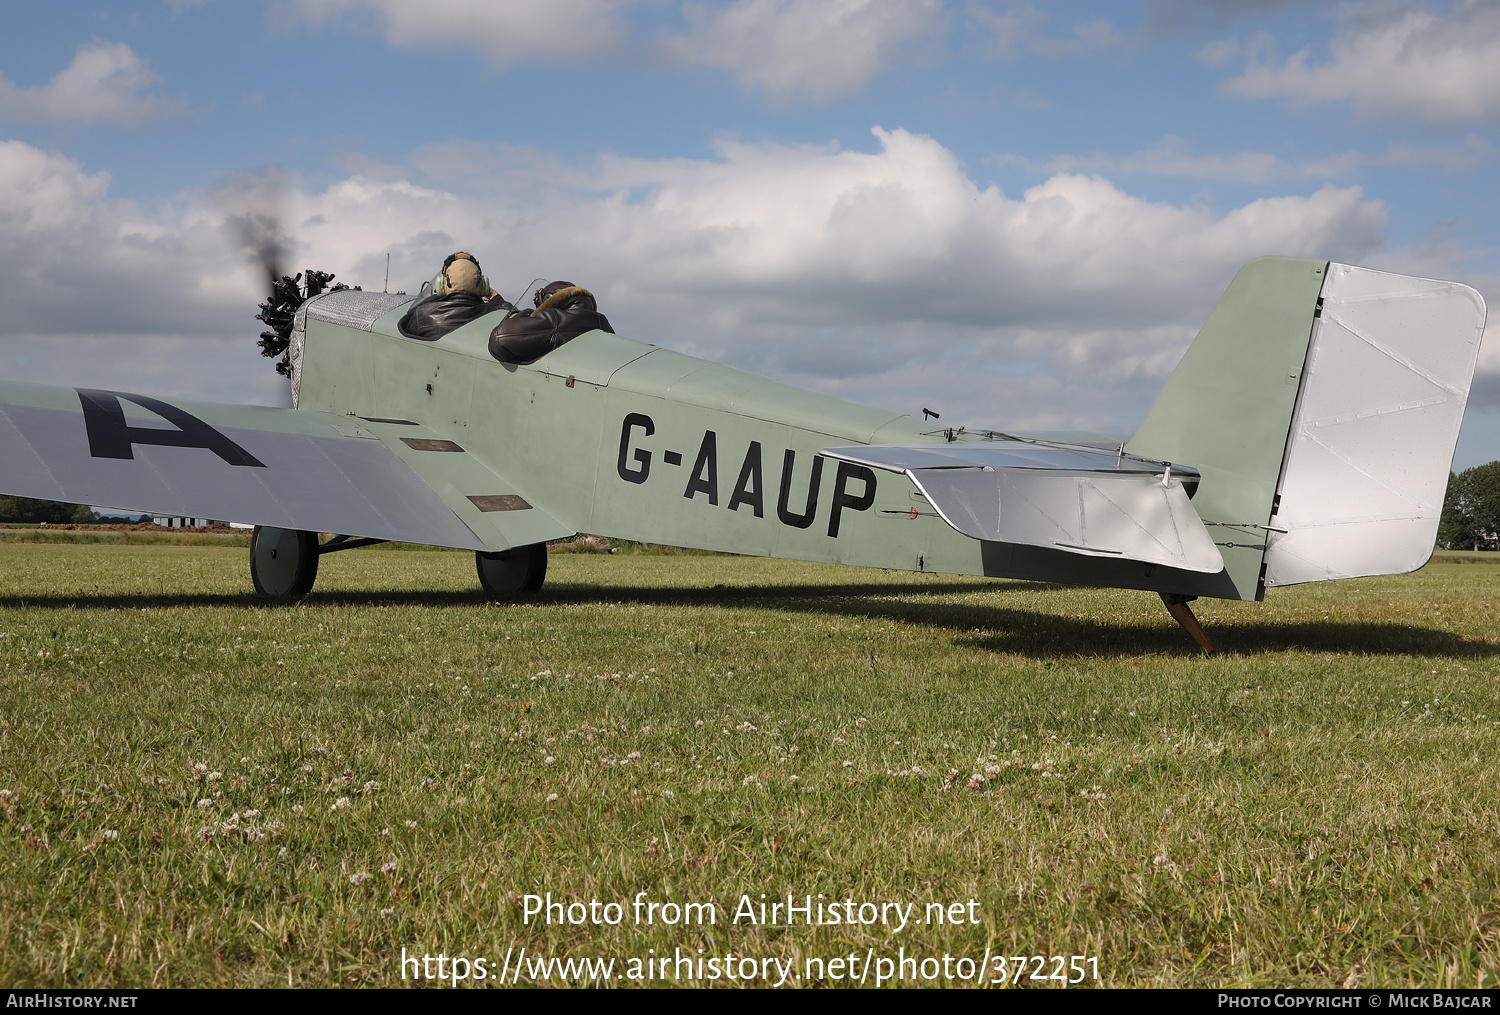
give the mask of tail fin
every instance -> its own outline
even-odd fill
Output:
[[[1215,534],[1236,597],[1261,599],[1267,586],[1415,570],[1432,551],[1447,480],[1483,330],[1485,306],[1477,291],[1463,285],[1391,274],[1334,263],[1287,258],[1261,258],[1240,271],[1129,442],[1126,452],[1195,466],[1203,477],[1192,504]]]

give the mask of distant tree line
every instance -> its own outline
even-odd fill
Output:
[[[88,524],[96,521],[96,516],[89,506],[14,497],[0,497],[0,523]]]
[[[1500,460],[1450,475],[1438,533],[1438,544],[1446,549],[1500,550]]]

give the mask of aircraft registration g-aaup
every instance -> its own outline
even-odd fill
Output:
[[[0,494],[252,522],[251,575],[257,593],[299,597],[313,587],[319,554],[390,539],[475,550],[481,585],[494,595],[535,593],[546,575],[546,542],[581,532],[694,548],[886,568],[1154,590],[1206,649],[1211,647],[1185,604],[1197,596],[1260,601],[1270,586],[1415,570],[1429,558],[1481,338],[1486,307],[1473,288],[1321,261],[1269,256],[1241,269],[1134,434],[955,430],[798,388],[609,333],[591,331],[525,365],[497,362],[486,343],[495,318],[483,316],[432,341],[406,336],[398,324],[417,296],[344,290],[313,297],[298,311],[291,344],[293,409],[175,401],[122,392],[0,382]]]

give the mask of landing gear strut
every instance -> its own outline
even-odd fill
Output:
[[[1171,615],[1193,639],[1206,655],[1216,651],[1214,645],[1187,604],[1198,597],[1177,594],[1159,593],[1164,604]]]
[[[508,596],[538,592],[543,585],[547,568],[547,552],[545,542],[512,548],[494,553],[476,552],[476,566],[480,582],[485,591],[493,596]]]
[[[295,530],[256,526],[251,535],[250,564],[252,582],[257,593],[263,596],[280,598],[305,596],[311,589],[317,576],[319,552],[318,533]]]

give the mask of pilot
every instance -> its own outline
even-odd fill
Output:
[[[539,289],[534,298],[535,310],[515,313],[499,323],[490,334],[489,350],[498,361],[509,363],[530,363],[587,331],[596,330],[614,333],[608,319],[598,311],[595,298],[588,290],[567,281],[555,281]]]
[[[448,256],[443,263],[442,274],[434,296],[417,304],[400,320],[399,329],[414,338],[436,339],[481,316],[498,310],[513,311],[514,307],[488,286],[477,261],[469,252],[459,251]]]

